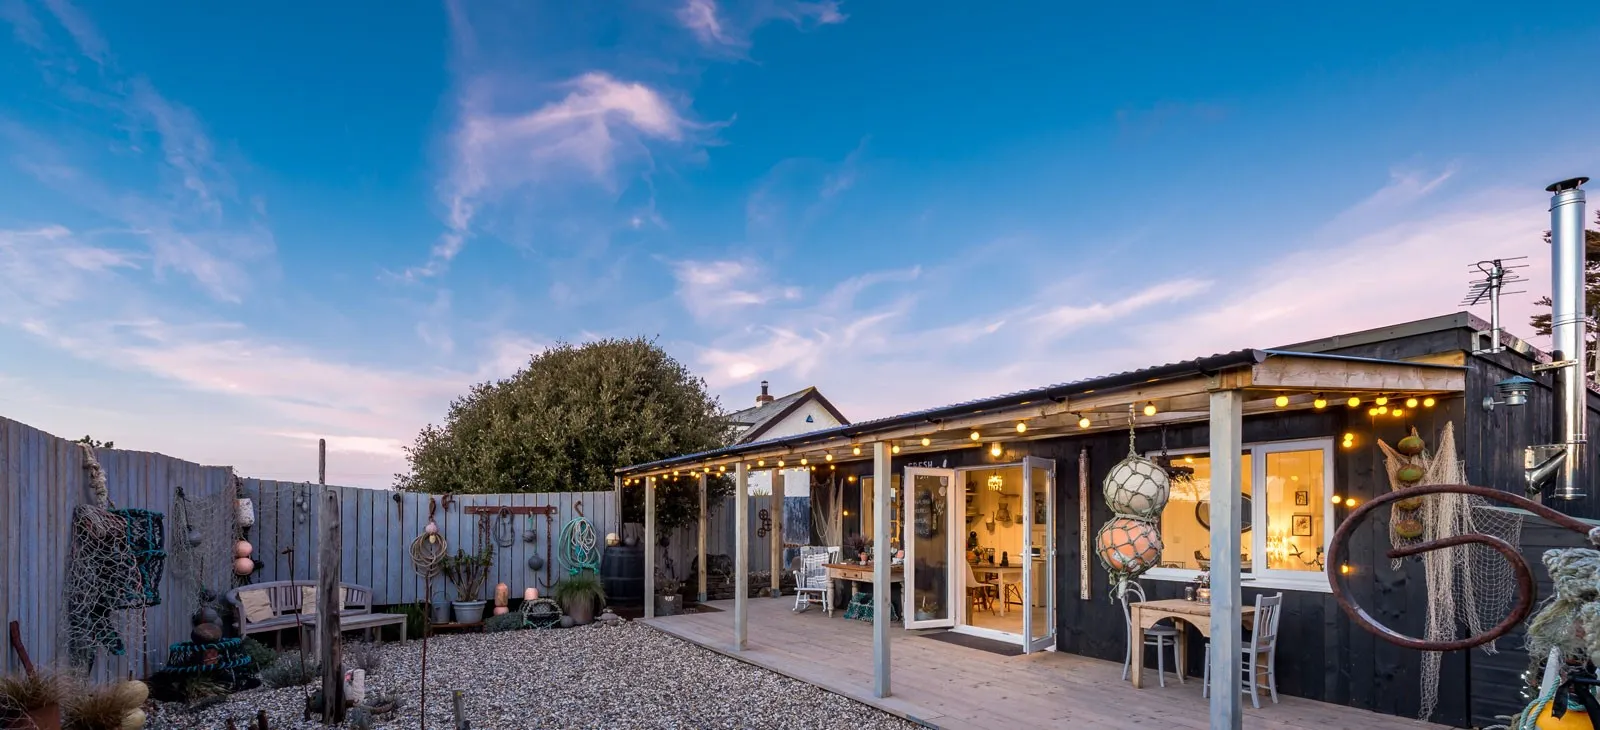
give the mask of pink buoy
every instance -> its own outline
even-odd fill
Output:
[[[243,576],[249,575],[255,571],[255,562],[248,557],[238,557],[234,562],[233,569],[236,575]]]
[[[235,554],[235,558],[249,558],[253,551],[253,546],[247,541],[241,540],[236,543]]]
[[[426,533],[431,535],[438,534],[439,530],[437,523],[430,519],[424,528]]]

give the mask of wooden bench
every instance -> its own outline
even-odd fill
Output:
[[[316,623],[315,611],[301,613],[305,595],[316,590],[315,580],[266,582],[237,588],[228,592],[227,597],[234,607],[237,618],[237,628],[241,637],[255,633],[272,632],[297,628],[302,632],[301,641],[305,640],[304,632],[314,628]],[[368,587],[342,582],[343,607],[340,613],[340,631],[368,630],[388,625],[399,625],[402,644],[407,640],[407,617],[402,614],[372,614],[371,591]],[[264,593],[270,609],[270,617],[257,616],[257,621],[249,621],[244,603],[246,594],[250,594],[252,602]]]

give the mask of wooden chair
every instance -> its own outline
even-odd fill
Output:
[[[968,597],[968,610],[970,615],[973,609],[980,604],[993,613],[997,612],[995,605],[1000,597],[1000,587],[997,582],[985,580],[979,580],[971,563],[963,560],[967,568],[966,592]]]
[[[825,566],[829,555],[825,551],[803,555],[800,569],[795,571],[796,602],[793,611],[798,613],[808,609],[812,600],[820,600],[827,615],[831,616],[834,607],[832,582],[828,577]]]
[[[1257,596],[1255,602],[1256,611],[1254,616],[1251,636],[1242,643],[1240,649],[1243,655],[1241,668],[1240,691],[1250,695],[1253,707],[1259,708],[1259,690],[1263,688],[1268,690],[1273,703],[1278,703],[1275,673],[1275,649],[1281,612],[1282,592],[1270,596]],[[1202,695],[1209,697],[1211,646],[1208,642],[1205,663],[1205,688]]]
[[[1180,682],[1184,683],[1184,657],[1180,652],[1177,640],[1181,629],[1167,625],[1157,625],[1144,630],[1144,645],[1136,648],[1132,643],[1132,623],[1130,605],[1130,594],[1140,603],[1146,600],[1142,587],[1137,581],[1127,580],[1119,597],[1125,620],[1127,650],[1125,656],[1123,680],[1128,680],[1134,651],[1143,651],[1143,647],[1154,646],[1157,650],[1157,659],[1158,681],[1161,687],[1165,687],[1164,677],[1165,667],[1165,651],[1170,646],[1174,657],[1175,672]]]

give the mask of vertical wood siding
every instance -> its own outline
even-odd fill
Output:
[[[72,510],[91,498],[80,446],[13,420],[0,418],[0,619],[21,621],[22,637],[36,663],[64,662],[66,617],[75,607],[62,605],[72,541]],[[372,587],[375,606],[409,603],[427,598],[427,587],[413,568],[409,547],[426,524],[430,495],[329,485],[339,496],[343,526],[342,569],[345,581]],[[620,528],[613,492],[465,495],[436,518],[452,549],[476,545],[478,519],[462,513],[462,506],[556,506],[554,520],[536,519],[537,543],[523,542],[524,519],[514,519],[512,545],[497,548],[485,597],[491,597],[496,583],[505,582],[515,598],[528,586],[543,587],[544,570],[536,576],[526,566],[529,557],[557,544],[563,524],[577,516],[578,503],[601,537]],[[253,501],[257,520],[247,535],[262,566],[249,582],[316,579],[318,510],[313,509],[322,487],[310,483],[244,479],[242,495]],[[216,496],[233,487],[232,467],[206,466],[155,453],[100,448],[95,454],[106,475],[111,500],[116,506],[151,510],[165,514],[168,550],[174,544],[174,507],[178,488],[197,501]],[[125,656],[97,660],[94,675],[101,680],[131,675],[146,676],[162,667],[170,644],[187,640],[197,599],[168,569],[161,579],[162,604],[126,614],[131,622],[145,625],[143,640],[133,637]],[[14,653],[5,649],[0,672],[21,671]],[[219,565],[231,564],[231,544],[217,546]],[[435,593],[445,589],[443,578],[432,581]],[[234,585],[210,586],[224,592]]]

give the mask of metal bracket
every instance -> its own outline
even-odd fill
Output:
[[[1536,373],[1560,369],[1577,365],[1579,361],[1571,359],[1542,364],[1536,364],[1532,367],[1532,371]]]

